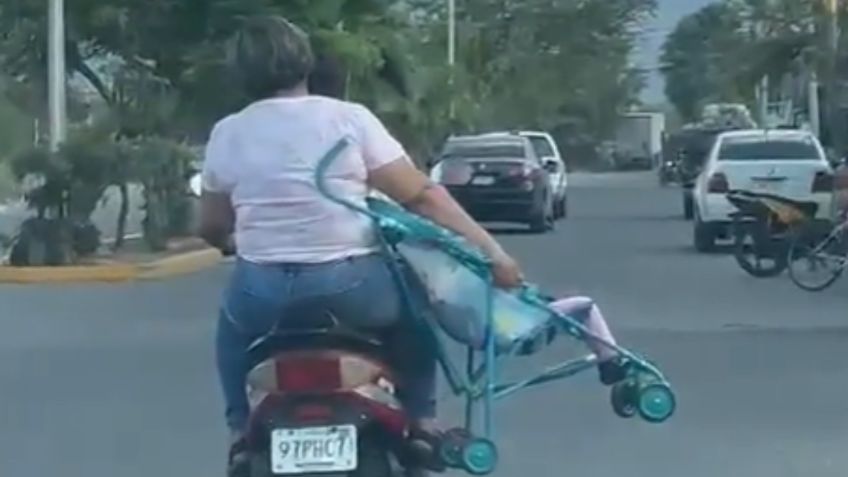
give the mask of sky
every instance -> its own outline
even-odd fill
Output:
[[[647,89],[643,92],[643,101],[650,103],[664,102],[665,98],[663,91],[664,86],[662,78],[657,69],[662,44],[667,34],[673,30],[678,21],[686,15],[694,12],[708,4],[713,3],[718,0],[658,0],[658,8],[656,17],[646,26],[643,40],[636,53],[636,62],[640,67],[652,69]]]

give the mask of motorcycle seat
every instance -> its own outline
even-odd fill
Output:
[[[345,325],[329,310],[324,306],[323,298],[313,301],[304,301],[288,308],[284,313],[285,319],[277,323],[269,332],[253,341],[248,348],[250,361],[256,364],[270,357],[277,352],[285,350],[320,349],[340,349],[380,356],[385,345],[379,331],[373,330],[356,329]]]
[[[369,333],[344,329],[326,328],[275,331],[254,341],[248,349],[248,356],[251,367],[255,366],[282,351],[305,350],[318,350],[327,349],[348,351],[354,353],[364,354],[381,359],[385,359],[385,349],[383,341],[376,336]]]

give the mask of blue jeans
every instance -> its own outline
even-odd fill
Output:
[[[401,293],[385,257],[378,253],[319,264],[258,264],[238,260],[224,297],[218,324],[216,344],[217,364],[225,401],[227,425],[235,432],[245,430],[249,414],[249,406],[246,394],[246,377],[249,371],[248,347],[257,339],[265,335],[277,324],[285,329],[286,321],[296,319],[286,312],[301,303],[321,302],[321,308],[330,311],[345,325],[371,331],[384,338],[390,361],[401,377],[400,397],[411,417],[417,419],[435,417],[436,348],[430,332],[421,329],[423,325],[406,314]],[[423,304],[419,293],[412,293],[416,307]]]

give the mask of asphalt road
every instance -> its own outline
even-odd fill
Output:
[[[844,361],[848,347],[848,279],[816,296],[795,289],[786,277],[759,281],[744,275],[727,255],[698,256],[691,249],[690,225],[680,219],[680,201],[675,189],[659,189],[649,174],[574,177],[570,216],[554,233],[541,237],[506,231],[500,237],[525,264],[527,274],[555,292],[592,294],[602,306],[621,341],[654,359],[668,374],[678,392],[679,414],[662,426],[616,419],[609,407],[607,394],[592,373],[517,396],[499,405],[497,428],[503,463],[496,475],[547,477],[578,475],[597,477],[645,476],[734,477],[845,477],[848,473],[848,369]],[[227,270],[223,268],[167,282],[123,286],[49,287],[0,287],[0,475],[27,477],[185,477],[222,475],[225,439],[212,363],[212,341],[215,304]],[[579,347],[563,344],[546,354],[510,364],[508,374],[540,367],[543,360],[580,351]],[[458,415],[455,404],[445,406],[446,422]]]

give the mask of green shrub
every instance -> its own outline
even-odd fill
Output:
[[[150,248],[155,251],[164,249],[169,238],[186,235],[189,231],[191,219],[191,201],[187,185],[197,156],[185,145],[168,139],[153,137],[133,141],[132,152],[132,177],[144,186],[145,214],[143,229],[145,238]]]
[[[19,188],[10,167],[0,159],[0,202],[17,198],[19,195]]]

